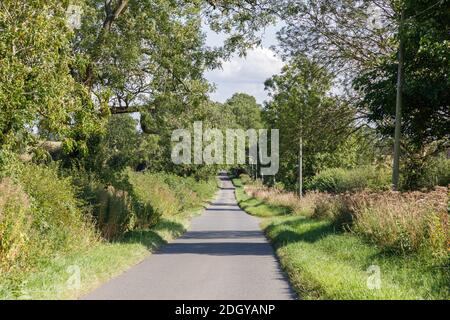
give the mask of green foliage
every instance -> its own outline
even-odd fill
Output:
[[[306,188],[310,190],[317,190],[323,192],[341,193],[344,192],[360,190],[368,188],[374,190],[385,190],[390,188],[390,172],[389,168],[370,166],[363,166],[353,169],[348,169],[336,168],[326,169],[310,179],[306,184]]]
[[[129,168],[120,173],[116,173],[111,181],[106,184],[97,179],[92,174],[76,172],[70,174],[76,176],[74,180],[80,190],[80,196],[92,207],[97,227],[105,239],[116,239],[133,230],[144,230],[152,227],[162,219],[200,208],[205,200],[211,198],[217,187],[213,179],[198,181],[191,177],[181,177],[171,174],[146,172],[142,173],[134,172]]]
[[[328,96],[327,92],[331,85],[331,76],[316,63],[311,61],[304,57],[297,57],[284,67],[281,75],[276,75],[266,81],[266,87],[273,99],[265,106],[264,117],[269,127],[280,129],[280,170],[277,178],[287,186],[292,188],[298,180],[298,169],[300,138],[302,138],[303,152],[303,173],[306,177],[314,175],[322,163],[324,157],[332,158],[326,155],[335,153],[338,147],[344,142],[351,129],[353,111],[345,104],[334,98]]]
[[[7,271],[11,269],[29,269],[56,254],[64,254],[85,248],[92,244],[97,242],[97,235],[91,223],[88,213],[76,195],[76,191],[70,179],[60,177],[56,167],[45,167],[30,164],[20,166],[20,171],[13,173],[14,180],[4,178],[0,184],[2,191],[0,195],[0,232],[2,236],[0,241],[2,270]]]
[[[82,203],[77,199],[74,187],[70,178],[64,178],[58,175],[57,167],[47,167],[32,165],[26,165],[20,174],[19,179],[20,183],[31,200],[33,215],[33,226],[39,233],[38,238],[41,246],[50,246],[54,250],[60,250],[80,248],[88,244],[93,238],[93,233],[90,229],[89,218],[87,212],[83,212]]]
[[[415,151],[404,157],[401,168],[403,172],[402,176],[401,185],[402,189],[407,190],[430,189],[437,185],[446,186],[449,184],[450,180],[449,174],[450,170],[450,159],[447,159],[446,154],[428,155],[429,149],[423,146],[419,152]]]
[[[261,111],[261,106],[256,103],[256,99],[252,96],[242,93],[236,93],[226,101],[223,107],[225,109],[229,109],[235,118],[233,123],[237,125],[241,128],[245,130],[250,129],[259,129],[263,127],[262,120]]]
[[[0,180],[0,190],[1,194],[0,199],[0,270],[7,271],[11,268],[21,266],[29,253],[26,246],[29,245],[29,237],[31,225],[31,220],[29,214],[29,199],[20,186],[7,179]]]
[[[0,87],[0,148],[17,148],[29,145],[33,139],[31,128],[37,125],[41,131],[49,133],[60,139],[67,139],[73,146],[79,137],[95,132],[98,128],[101,112],[95,109],[85,88],[74,80],[71,74],[71,68],[76,62],[77,57],[73,54],[70,44],[73,35],[66,24],[65,4],[60,1],[7,1],[2,1],[2,9],[0,13]]]
[[[448,116],[448,108],[450,101],[448,70],[450,66],[450,41],[447,29],[450,16],[448,6],[450,2],[446,0],[436,5],[436,1],[428,0],[424,1],[405,1],[405,14],[407,19],[403,31],[396,38],[402,37],[405,44],[403,101],[402,120],[402,134],[404,139],[413,144],[418,148],[426,144],[448,138],[449,127]],[[397,57],[395,51],[388,55],[384,55],[376,61],[377,63],[360,74],[355,81],[355,88],[362,94],[362,99],[358,105],[360,109],[369,110],[368,119],[376,124],[377,128],[382,134],[392,137],[394,129],[397,71]]]
[[[241,174],[240,173],[239,178],[242,183],[242,184],[246,184],[252,181],[251,177],[247,174]]]
[[[449,299],[448,287],[449,275],[445,266],[446,258],[430,259],[429,255],[414,254],[407,256],[385,252],[387,248],[381,241],[369,243],[360,233],[344,232],[336,229],[328,214],[323,215],[323,219],[313,219],[303,216],[292,216],[289,211],[282,212],[285,207],[266,204],[265,200],[253,198],[245,194],[242,186],[237,188],[236,193],[240,206],[251,214],[266,218],[262,224],[275,249],[283,267],[287,271],[291,284],[301,298],[306,299]],[[364,228],[365,236],[375,238],[382,235],[398,244],[398,235],[402,235],[404,243],[419,235],[427,238],[421,243],[430,248],[437,248],[439,253],[446,244],[443,237],[445,222],[439,220],[439,214],[435,214],[433,219],[426,223],[428,215],[411,214],[409,210],[417,204],[417,199],[411,200],[418,195],[395,196],[391,194],[378,197],[382,203],[387,196],[392,206],[381,205],[380,201],[370,206],[364,206],[364,210],[373,210],[365,218],[365,222],[372,221],[378,228],[374,235],[362,221],[360,227]],[[385,271],[382,274],[382,284],[380,290],[372,290],[367,287],[367,277],[368,267],[375,264]],[[434,202],[435,195],[420,195],[426,198],[423,208],[437,203],[442,208],[442,199]],[[324,196],[315,199],[341,202],[343,198]],[[384,213],[372,220],[374,209]],[[394,209],[404,217],[389,214]],[[402,233],[393,232],[391,228],[406,231]],[[433,233],[429,233],[427,226],[432,226]],[[401,203],[400,209],[396,209],[395,203]],[[410,207],[402,206],[406,201]],[[353,199],[360,200],[361,194]]]
[[[273,243],[282,265],[287,272],[295,290],[304,299],[368,300],[387,299],[449,299],[448,286],[449,276],[443,265],[419,256],[403,257],[384,253],[383,250],[367,243],[362,239],[354,235],[336,232],[330,222],[325,220],[314,220],[302,217],[277,217],[265,220],[266,232]],[[381,286],[379,290],[370,289],[367,285],[368,267],[375,264],[382,270],[381,277]]]
[[[163,180],[168,186],[180,203],[182,211],[188,211],[202,206],[204,201],[212,197],[217,187],[217,184],[214,178],[210,177],[205,180],[197,180],[193,177],[182,177],[172,174],[161,173],[159,174],[153,174]]]
[[[450,159],[445,156],[447,155],[441,155],[432,158],[426,163],[425,170],[425,174],[421,176],[421,180],[417,183],[422,187],[429,188],[439,185],[440,186],[446,186],[450,185]]]
[[[78,299],[96,288],[99,284],[104,283],[140,262],[161,246],[184,233],[189,225],[189,220],[199,212],[189,212],[183,214],[164,218],[150,229],[131,232],[125,237],[112,242],[103,241],[92,245],[87,249],[83,249],[69,255],[59,255],[52,259],[48,259],[45,264],[33,269],[34,272],[0,273],[0,299]],[[68,273],[69,267],[80,266],[81,287],[72,287],[67,285],[72,273]]]
[[[146,204],[151,208],[151,212],[145,212],[148,210],[138,210],[138,228],[145,228],[152,225],[157,222],[162,215],[171,216],[177,214],[182,208],[180,201],[173,192],[160,175],[148,173],[137,173],[129,172],[130,183],[133,188],[133,192],[136,197],[138,202],[136,205],[139,209],[144,208]]]
[[[136,130],[137,122],[130,116],[126,114],[124,115],[115,115],[110,118],[107,124],[105,132],[91,137],[88,141],[89,154],[81,160],[84,168],[88,171],[94,173],[103,181],[108,182],[113,180],[115,173],[120,172],[128,166],[135,166],[137,162],[136,150],[140,146],[142,138]],[[65,165],[73,165],[73,155],[69,154],[64,158]]]

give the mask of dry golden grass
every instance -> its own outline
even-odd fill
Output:
[[[410,252],[425,250],[437,255],[446,255],[449,236],[449,231],[447,207],[448,197],[448,188],[439,187],[433,191],[425,193],[419,192],[409,192],[405,193],[393,192],[382,192],[378,193],[362,192],[344,196],[349,204],[348,208],[354,216],[352,230],[364,236],[378,245],[395,251]]]
[[[447,209],[448,195],[448,188],[438,186],[434,191],[426,192],[406,192],[402,193],[389,191],[376,192],[367,190],[353,193],[332,194],[316,192],[306,193],[302,199],[292,192],[286,192],[256,184],[245,186],[245,190],[248,195],[266,201],[269,205],[288,207],[293,214],[299,214],[318,219],[330,219],[338,226],[346,230],[360,235],[370,241],[387,250],[405,253],[424,251],[440,256],[447,254],[449,239],[449,226]]]
[[[313,214],[315,206],[318,200],[323,197],[328,195],[324,193],[314,192],[308,192],[301,198],[293,192],[284,192],[278,189],[270,188],[260,185],[246,185],[245,188],[246,193],[253,197],[266,201],[269,204],[276,206],[281,206],[289,208],[293,214],[301,214],[306,216],[310,216]]]

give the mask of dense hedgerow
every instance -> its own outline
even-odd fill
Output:
[[[31,270],[41,262],[47,261],[56,255],[63,255],[76,250],[83,250],[100,241],[100,235],[107,240],[117,239],[133,229],[147,229],[153,226],[164,216],[172,216],[182,212],[199,208],[215,191],[217,186],[215,180],[198,181],[193,178],[185,178],[167,174],[139,173],[127,170],[117,176],[117,180],[107,184],[101,182],[88,173],[79,171],[61,173],[57,165],[43,166],[32,164],[18,164],[14,170],[0,180],[0,272]]]
[[[354,191],[366,189],[377,190],[387,190],[390,188],[391,180],[391,171],[387,168],[380,168],[373,166],[363,166],[352,169],[333,168],[324,170],[315,176],[306,184],[306,188],[310,190],[316,190],[321,192],[342,193],[340,192]]]
[[[93,243],[97,242],[99,238],[90,220],[90,214],[86,211],[82,203],[76,196],[76,191],[70,178],[61,178],[56,167],[45,167],[32,164],[20,165],[18,170],[14,174],[14,179],[3,178],[0,183],[0,270],[7,271],[29,269],[41,262],[57,254],[67,253],[76,250],[86,248]]]
[[[81,197],[89,203],[93,209],[96,224],[103,237],[109,239],[115,239],[132,230],[149,228],[156,224],[162,216],[171,216],[200,207],[204,201],[212,196],[216,189],[216,184],[214,179],[196,181],[193,177],[180,177],[174,174],[143,172],[135,172],[128,169],[115,177],[109,184],[102,183],[87,174],[79,174],[76,180],[82,191]]]

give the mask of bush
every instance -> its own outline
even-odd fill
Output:
[[[194,190],[194,186],[196,185],[196,180],[191,177],[184,178],[173,174],[160,174],[162,179],[169,187],[174,193],[176,198],[179,200],[182,210],[189,210],[199,206],[202,204],[202,200],[199,196]]]
[[[61,178],[58,174],[56,167],[45,167],[32,164],[20,165],[18,171],[13,173],[15,180],[4,178],[0,183],[0,253],[1,269],[5,271],[13,269],[26,269],[56,254],[71,252],[75,250],[85,248],[99,240],[90,221],[90,216],[86,215],[82,204],[76,197],[75,188],[69,178]]]
[[[447,159],[446,156],[441,155],[433,158],[428,161],[424,169],[424,174],[420,176],[417,183],[419,187],[429,189],[435,186],[448,186],[450,183],[450,159]]]
[[[243,184],[247,184],[251,182],[252,181],[251,177],[247,174],[240,174],[239,179],[240,177],[240,179]]]
[[[137,226],[140,228],[148,228],[158,221],[161,216],[166,215],[170,216],[180,212],[182,207],[180,202],[176,197],[174,193],[167,184],[166,184],[162,175],[147,173],[138,173],[129,171],[129,177],[133,193],[137,217]],[[152,209],[149,211],[145,209],[147,207]]]
[[[204,181],[202,180],[198,181],[191,177],[180,177],[172,174],[158,173],[139,173],[128,171],[129,176],[135,203],[138,204],[136,212],[138,226],[142,228],[150,226],[162,216],[165,215],[169,216],[177,214],[187,210],[191,210],[198,207],[214,193],[217,187],[215,181],[211,179]],[[146,212],[144,218],[140,212],[144,205],[151,207],[151,213]]]
[[[340,193],[350,191],[356,191],[365,189],[378,190],[386,190],[390,188],[391,178],[391,171],[387,168],[377,168],[373,166],[364,166],[353,169],[346,169],[336,168],[323,170],[323,171],[315,176],[306,184],[306,188],[310,190],[316,190],[322,192]]]
[[[78,188],[79,192],[78,196],[86,202],[91,208],[97,228],[100,232],[103,238],[110,240],[117,238],[126,232],[133,229],[136,219],[135,208],[133,208],[133,198],[129,191],[124,191],[132,189],[127,179],[126,175],[115,176],[115,180],[107,184],[101,182],[93,175],[83,171],[73,171],[68,172],[73,178],[74,183]]]
[[[197,181],[193,179],[187,180],[190,181],[189,187],[196,193],[198,197],[201,201],[205,201],[211,199],[214,195],[217,190],[218,185],[215,177],[211,177],[205,180],[201,180]]]
[[[197,181],[191,177],[180,177],[173,174],[144,172],[140,173],[128,169],[110,176],[108,183],[101,182],[92,175],[85,172],[70,172],[80,190],[80,197],[91,205],[97,226],[104,238],[110,240],[120,237],[128,231],[136,229],[147,229],[156,224],[162,216],[169,216],[200,207],[206,199],[210,198],[216,189],[216,184],[213,179]]]
[[[89,244],[96,238],[90,222],[90,215],[86,214],[82,202],[76,197],[76,190],[70,178],[66,178],[60,177],[56,166],[51,167],[47,167],[35,165],[26,165],[20,175],[20,183],[25,191],[31,199],[34,229],[39,230],[39,237],[46,240],[40,243],[47,241],[48,246],[52,246],[54,251],[67,250],[81,248]]]
[[[9,271],[11,267],[20,265],[26,257],[28,253],[26,248],[29,243],[31,225],[30,202],[28,197],[23,190],[20,185],[15,184],[11,179],[5,179],[0,182],[0,270]]]

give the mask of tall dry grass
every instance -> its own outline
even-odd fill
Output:
[[[291,192],[284,192],[279,189],[266,187],[266,186],[254,184],[249,184],[244,187],[247,194],[253,197],[263,200],[272,205],[277,206],[288,207],[293,214],[301,214],[307,216],[311,216],[314,211],[315,205],[320,197],[325,195],[318,192],[309,192],[305,194],[301,199],[295,193]]]
[[[24,192],[20,185],[18,185],[9,179],[0,180],[0,270],[7,271],[16,263],[21,264],[28,253],[25,249],[29,242],[29,235],[32,219],[29,213],[30,203],[28,196]]]
[[[447,255],[449,246],[449,215],[447,210],[448,202],[448,188],[437,186],[435,190],[428,192],[403,192],[382,191],[376,192],[367,190],[351,193],[332,194],[317,192],[306,193],[302,199],[291,192],[286,192],[256,184],[247,184],[244,188],[248,195],[263,200],[272,205],[290,208],[293,214],[300,214],[316,219],[329,219],[338,227],[346,231],[354,233],[365,238],[369,241],[386,250],[400,253],[425,252],[441,257]]]
[[[421,192],[408,192],[404,193],[394,192],[382,192],[378,193],[364,192],[346,196],[346,200],[349,204],[348,210],[353,216],[352,230],[380,246],[389,250],[405,253],[423,251],[441,256],[446,254],[449,237],[448,212],[447,213],[448,193],[447,188],[438,187],[433,191],[425,193]]]

